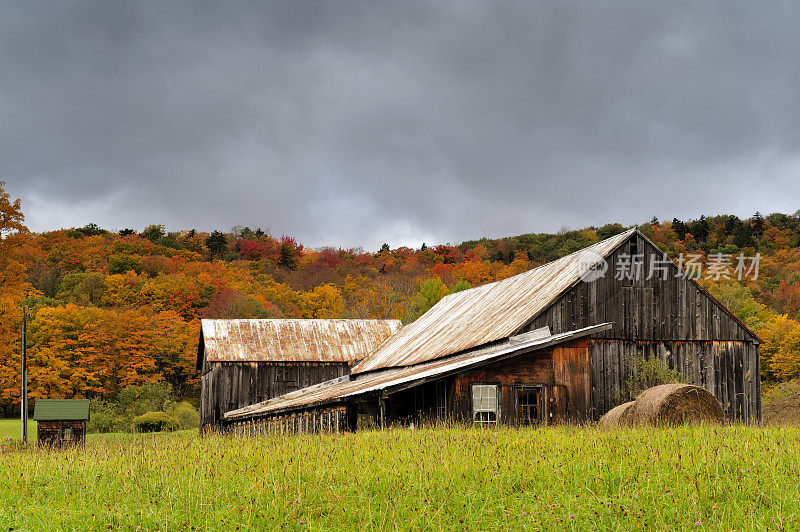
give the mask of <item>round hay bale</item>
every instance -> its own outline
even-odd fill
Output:
[[[710,392],[703,388],[685,384],[665,384],[650,388],[641,393],[629,413],[631,421],[636,424],[667,425],[674,425],[697,422],[714,423],[723,423],[725,419],[725,414],[719,402]]]
[[[620,426],[629,425],[632,409],[635,403],[634,400],[617,406],[602,416],[598,423],[598,427],[605,429]]]

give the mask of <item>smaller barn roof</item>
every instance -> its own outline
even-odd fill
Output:
[[[242,319],[232,320],[204,319],[201,323],[201,333],[198,356],[198,367],[204,350],[208,362],[340,362],[351,363],[364,358],[378,347],[390,336],[402,328],[400,320],[314,319]]]
[[[90,403],[89,399],[39,399],[35,401],[34,414],[34,420],[39,421],[69,421],[88,420]]]

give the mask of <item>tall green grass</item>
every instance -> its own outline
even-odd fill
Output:
[[[92,439],[83,447],[50,452],[34,448],[0,451],[0,526],[4,529],[167,528],[250,529],[441,529],[626,530],[800,528],[800,428],[700,427],[665,429],[623,429],[605,432],[589,428],[567,427],[516,430],[426,429],[330,435],[241,438],[230,436],[197,437],[193,432],[165,435],[137,435],[124,439]]]

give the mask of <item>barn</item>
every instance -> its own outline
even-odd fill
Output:
[[[441,420],[488,425],[509,424],[518,425],[597,420],[605,412],[628,399],[627,384],[643,365],[656,360],[688,382],[708,389],[717,397],[731,420],[750,421],[761,419],[759,338],[674,263],[637,229],[631,229],[568,256],[510,278],[446,296],[422,317],[398,331],[346,375],[286,395],[225,412],[223,422],[238,432],[334,431]]]
[[[351,365],[363,359],[372,352],[387,338],[401,328],[400,320],[290,319],[257,319],[223,320],[203,319],[201,325],[197,357],[197,368],[201,373],[201,431],[217,426],[224,412],[278,396],[334,378],[349,374]]]

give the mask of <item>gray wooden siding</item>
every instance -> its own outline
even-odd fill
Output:
[[[525,331],[548,325],[555,334],[604,322],[614,322],[613,328],[595,337],[634,340],[727,340],[751,341],[756,340],[744,327],[692,281],[677,277],[678,268],[670,264],[667,279],[655,277],[649,280],[645,278],[650,267],[651,254],[660,254],[656,248],[637,235],[637,251],[644,254],[643,271],[645,275],[634,281],[615,279],[615,267],[620,254],[631,254],[631,243],[626,243],[609,256],[609,269],[604,277],[592,282],[581,282],[566,292],[527,326]]]
[[[224,412],[240,408],[331,379],[349,374],[349,367],[346,363],[292,364],[227,362],[225,363],[204,363],[201,381],[201,427],[210,424],[217,425]]]
[[[654,356],[670,368],[680,372],[683,381],[708,389],[718,398],[730,420],[755,421],[760,419],[761,406],[760,365],[758,345],[748,342],[722,341],[685,342],[593,340],[590,345],[592,409],[592,418],[596,419],[615,406],[632,399],[626,395],[626,380],[639,374],[637,364],[640,357],[650,361]]]

